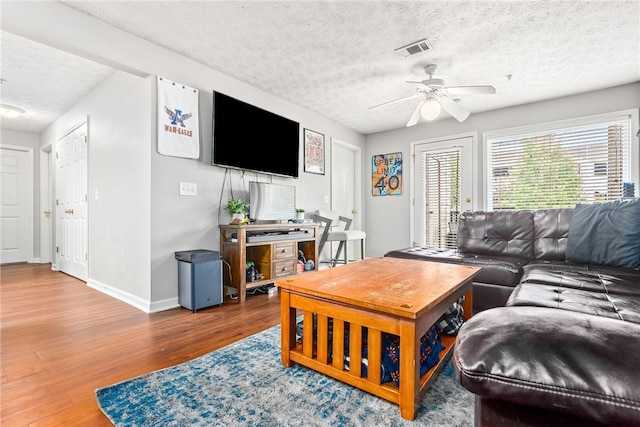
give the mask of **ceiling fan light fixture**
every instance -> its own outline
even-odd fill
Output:
[[[0,104],[0,115],[4,118],[11,118],[19,116],[20,114],[24,114],[26,112],[24,109],[10,105],[6,104]]]
[[[421,110],[421,116],[427,121],[432,121],[439,117],[442,109],[440,103],[436,98],[430,97],[425,100],[422,105]]]

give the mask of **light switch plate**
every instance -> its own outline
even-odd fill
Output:
[[[179,195],[184,196],[197,196],[197,183],[180,182],[179,187]]]

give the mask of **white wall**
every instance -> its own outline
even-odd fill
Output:
[[[523,105],[510,108],[471,115],[466,121],[460,123],[453,119],[447,119],[400,129],[368,135],[366,139],[366,158],[370,160],[373,155],[401,151],[403,155],[403,195],[379,197],[371,196],[370,188],[364,192],[368,195],[365,200],[367,243],[367,256],[381,256],[390,250],[403,248],[411,246],[410,235],[410,191],[413,175],[409,159],[411,142],[469,133],[477,133],[478,141],[482,141],[482,134],[489,131],[600,114],[629,109],[638,109],[640,105],[640,82],[585,94],[559,98],[553,100]],[[478,158],[474,159],[478,182],[482,182],[482,166],[483,152],[478,148]],[[476,204],[473,209],[485,209],[481,204]],[[371,174],[369,166],[364,173]],[[632,144],[638,144],[637,138]]]
[[[11,32],[132,73],[137,76],[119,72],[42,134],[41,145],[50,143],[83,115],[90,115],[89,182],[90,230],[89,283],[146,311],[157,311],[177,305],[177,263],[173,252],[194,249],[219,249],[218,210],[230,197],[228,181],[223,193],[224,170],[210,165],[212,91],[216,90],[299,122],[301,128],[310,128],[325,135],[327,173],[323,175],[305,174],[300,150],[300,179],[273,178],[273,182],[285,182],[297,186],[297,206],[309,211],[324,208],[323,195],[330,194],[331,139],[335,138],[364,148],[364,136],[315,113],[297,106],[172,52],[120,31],[88,16],[55,2],[13,2],[3,7],[3,26]],[[155,74],[197,89],[200,93],[200,112],[201,158],[196,160],[163,156],[157,153],[155,127]],[[231,173],[235,197],[247,197],[240,191],[256,176],[235,171]],[[198,184],[198,197],[179,197],[178,186],[181,181]],[[250,155],[250,146],[244,145],[238,155]],[[225,224],[229,219],[223,211],[219,220]],[[99,190],[99,199],[95,200],[95,189]],[[260,180],[270,179],[262,174]]]

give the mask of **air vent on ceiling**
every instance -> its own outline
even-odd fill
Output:
[[[419,53],[428,51],[432,50],[432,47],[426,38],[421,40],[417,41],[410,44],[394,50],[398,53],[404,57],[408,57]]]

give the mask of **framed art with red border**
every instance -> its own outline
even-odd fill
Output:
[[[325,138],[323,134],[304,128],[304,172],[324,175],[325,171]]]

